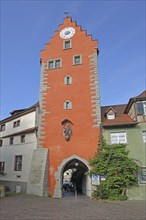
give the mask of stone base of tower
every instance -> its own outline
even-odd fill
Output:
[[[38,148],[35,150],[34,150],[32,159],[31,166],[28,183],[27,188],[27,194],[30,194],[39,196],[43,196],[47,197],[48,195],[48,149]]]

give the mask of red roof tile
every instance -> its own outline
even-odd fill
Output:
[[[130,117],[128,114],[124,114],[124,111],[126,107],[126,104],[121,104],[123,105],[117,105],[107,106],[101,107],[101,111],[102,123],[103,126],[112,126],[125,125],[134,124],[132,125],[136,124]],[[107,119],[106,114],[106,112],[111,108],[115,109],[116,115],[115,119]]]
[[[142,98],[146,97],[146,90],[144,91],[139,95],[135,98]]]

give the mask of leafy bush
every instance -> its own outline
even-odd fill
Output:
[[[127,188],[131,186],[139,184],[138,183],[138,174],[140,170],[140,166],[138,165],[137,161],[133,159],[128,157],[129,152],[126,149],[126,145],[122,144],[120,144],[108,145],[103,139],[99,147],[97,152],[94,157],[90,160],[90,164],[92,167],[92,171],[91,169],[90,174],[94,174],[103,175],[107,178],[103,181],[100,181],[100,184],[94,192],[93,197],[97,199],[106,199],[119,200],[123,200],[127,199],[126,192]]]

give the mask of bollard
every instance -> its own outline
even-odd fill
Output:
[[[5,197],[5,187],[4,186],[0,186],[0,196],[1,198]]]
[[[75,199],[77,199],[77,190],[75,190]]]

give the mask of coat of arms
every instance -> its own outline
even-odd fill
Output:
[[[61,123],[63,127],[63,135],[66,141],[69,141],[72,135],[72,125],[73,125],[71,121],[67,119],[63,120],[65,121],[61,121],[63,122]]]

